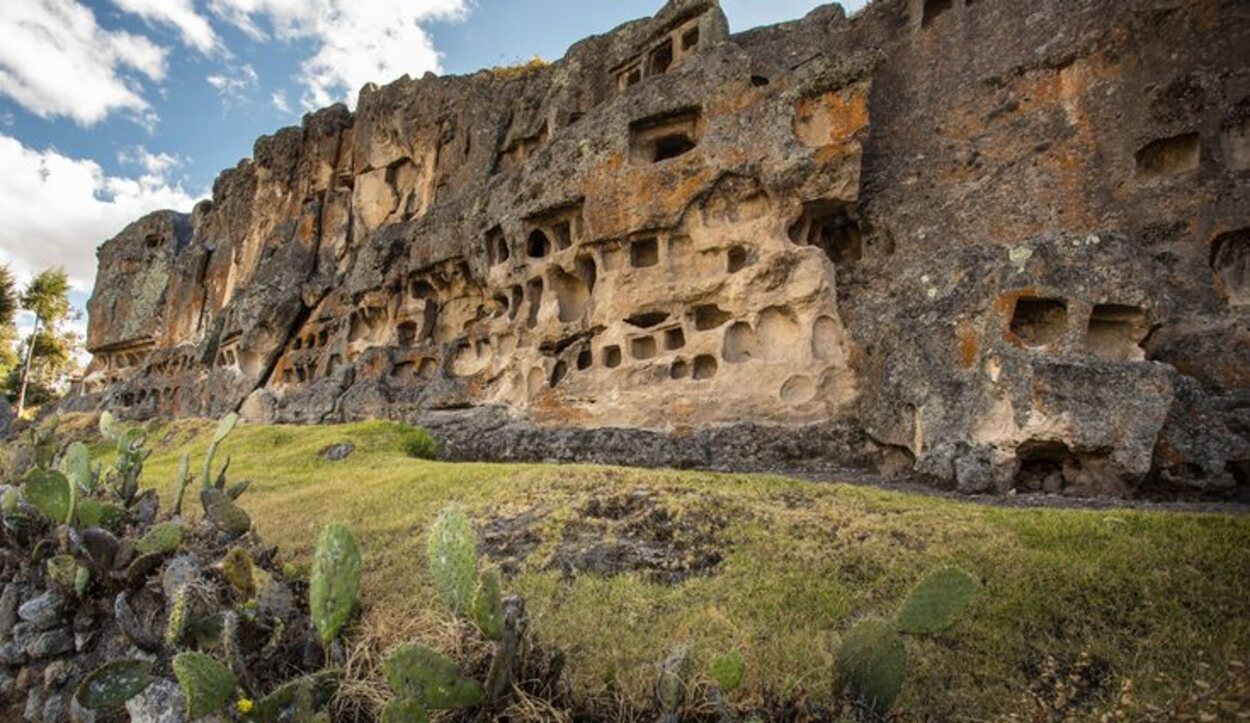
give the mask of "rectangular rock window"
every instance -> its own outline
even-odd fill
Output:
[[[496,226],[486,233],[486,239],[487,253],[489,261],[492,266],[507,261],[510,256],[510,251],[505,237],[501,227]]]
[[[1020,298],[1016,302],[1010,325],[1010,332],[1026,346],[1036,348],[1050,345],[1060,340],[1066,331],[1068,314],[1066,302],[1060,299],[1046,298]]]
[[[1094,307],[1090,317],[1087,335],[1087,349],[1095,356],[1106,361],[1131,361],[1145,359],[1145,354],[1139,345],[1149,331],[1149,324],[1146,312],[1135,306],[1112,304],[1101,304]]]
[[[700,38],[700,30],[698,26],[696,26],[682,34],[682,51],[690,51],[698,45]]]
[[[641,165],[660,162],[684,155],[697,148],[701,131],[701,112],[697,109],[687,109],[633,122],[630,127],[630,160],[632,164]]]
[[[652,51],[649,58],[648,65],[649,70],[648,75],[658,75],[665,74],[672,64],[674,59],[673,42],[671,38],[666,40]]]
[[[642,337],[637,337],[630,340],[630,353],[633,358],[639,360],[646,360],[655,357],[657,352],[657,345],[655,339],[649,335]]]
[[[862,232],[852,207],[845,203],[834,201],[821,201],[807,204],[801,217],[790,229],[790,237],[795,244],[819,247],[839,267],[852,265],[863,259],[864,247]]]
[[[602,357],[604,366],[611,369],[619,367],[622,361],[622,356],[620,347],[616,345],[612,345],[603,348],[602,353]]]
[[[642,268],[654,266],[659,263],[658,239],[652,238],[633,241],[630,246],[630,256],[631,266],[635,268]]]
[[[1138,177],[1149,179],[1192,172],[1198,168],[1200,159],[1200,139],[1198,133],[1189,133],[1153,141],[1138,150],[1135,157]]]
[[[923,7],[922,27],[928,27],[940,16],[953,8],[953,0],[926,0]]]

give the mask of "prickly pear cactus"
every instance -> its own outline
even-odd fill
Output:
[[[328,704],[336,693],[339,682],[339,673],[327,670],[298,678],[282,685],[256,703],[248,718],[256,723],[281,723],[304,720],[298,716],[301,708],[319,709]]]
[[[958,568],[949,566],[935,569],[923,578],[911,592],[899,611],[896,620],[899,631],[910,634],[930,634],[942,631],[954,624],[956,616],[973,601],[980,591],[980,583],[968,573]]]
[[[166,522],[157,525],[150,529],[135,545],[135,550],[141,554],[166,554],[177,550],[184,540],[184,529],[182,525],[176,522]]]
[[[190,620],[191,608],[191,586],[185,585],[177,590],[171,605],[166,628],[165,641],[169,647],[178,647],[186,635]]]
[[[91,498],[85,498],[76,503],[76,515],[78,526],[82,528],[98,527],[103,528],[118,534],[126,524],[127,514],[125,510],[118,506]]]
[[[74,442],[66,451],[61,463],[61,470],[71,482],[73,482],[80,491],[87,494],[94,492],[97,476],[91,467],[89,449],[81,442]]]
[[[201,491],[201,499],[206,516],[213,525],[230,536],[235,537],[241,536],[250,530],[251,521],[246,512],[236,505],[226,493],[212,486]]]
[[[50,558],[46,564],[47,575],[49,580],[65,591],[81,596],[90,580],[90,572],[72,556],[67,554],[61,554]]]
[[[427,712],[420,702],[412,699],[396,699],[389,702],[383,709],[380,719],[382,723],[428,723],[429,717]]]
[[[841,686],[861,705],[882,716],[886,714],[900,693],[907,671],[907,654],[902,637],[889,622],[881,620],[864,620],[855,625],[844,638],[836,656],[836,672]]]
[[[150,685],[153,679],[151,662],[139,660],[120,660],[107,663],[86,676],[75,691],[75,699],[82,708],[94,711],[119,708],[132,698],[141,693]]]
[[[384,669],[389,685],[399,696],[417,701],[432,710],[466,709],[479,705],[483,701],[484,690],[477,681],[461,675],[455,662],[428,647],[415,643],[409,643],[395,649],[384,663]]]
[[[73,507],[73,496],[71,482],[59,471],[35,469],[27,475],[23,491],[26,500],[50,520],[58,524],[70,521]]]
[[[504,632],[504,613],[501,578],[497,568],[491,567],[483,572],[470,610],[470,619],[488,639],[498,641],[502,639]]]
[[[713,657],[709,664],[709,674],[723,693],[727,694],[731,693],[741,685],[745,672],[745,664],[740,652],[736,651]]]
[[[238,414],[232,412],[221,419],[213,435],[205,460],[203,474],[203,482],[205,489],[213,485],[213,461],[219,446],[236,426],[239,420]]]
[[[176,516],[181,516],[185,495],[186,489],[190,480],[190,472],[189,468],[190,460],[189,454],[184,454],[180,459],[178,467],[175,474],[175,499],[172,513]]]
[[[255,596],[254,573],[254,568],[252,559],[249,553],[242,548],[234,547],[227,553],[222,565],[223,576],[236,592],[240,600],[247,600]]]
[[[359,606],[361,566],[360,552],[351,529],[345,525],[335,523],[328,526],[322,531],[314,557],[309,590],[309,605],[314,624],[324,644],[329,644],[356,612]]]
[[[452,610],[459,615],[466,615],[473,601],[478,582],[476,545],[474,533],[464,510],[455,504],[445,508],[434,522],[429,534],[427,549],[430,572],[437,589]]]
[[[101,436],[106,440],[114,442],[120,438],[122,431],[121,427],[116,418],[111,412],[106,411],[101,414],[98,425]]]
[[[664,720],[676,720],[676,713],[684,701],[688,663],[688,649],[685,645],[676,647],[667,659],[661,665],[660,674],[656,687],[656,700],[661,710],[666,716]]]
[[[174,674],[187,701],[187,714],[190,720],[196,720],[224,709],[231,701],[237,687],[237,680],[229,668],[206,654],[195,652],[183,652],[174,657],[172,664]]]

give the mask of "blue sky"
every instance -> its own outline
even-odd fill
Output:
[[[577,40],[658,11],[662,0],[103,0],[0,0],[0,175],[0,258],[22,278],[54,264],[67,268],[76,287],[73,301],[82,306],[93,280],[95,247],[146,211],[170,207],[183,210],[209,193],[214,176],[250,154],[255,137],[298,122],[306,110],[337,101],[351,102],[364,81],[384,83],[405,73],[460,74],[532,58],[557,59]],[[734,32],[800,17],[822,3],[814,0],[721,0]],[[851,0],[847,10],[855,10],[863,0]]]

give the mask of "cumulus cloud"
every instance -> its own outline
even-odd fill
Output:
[[[313,109],[341,100],[354,104],[357,91],[367,82],[387,82],[406,73],[415,76],[441,69],[440,57],[422,23],[434,20],[459,18],[468,11],[468,0],[374,0],[370,2],[355,0],[211,0],[211,9],[255,39],[264,40],[271,34],[282,41],[313,39],[317,47],[316,52],[302,62],[299,79],[306,89],[300,101],[305,108]]]
[[[20,279],[56,265],[65,268],[75,287],[86,292],[92,288],[96,269],[95,248],[141,216],[158,208],[189,211],[196,200],[177,182],[169,181],[169,174],[183,162],[176,156],[153,154],[140,147],[127,154],[127,161],[141,170],[134,177],[108,176],[94,160],[69,158],[53,149],[39,150],[28,148],[15,138],[0,133],[0,189],[0,263],[8,264]]]
[[[144,96],[139,75],[161,82],[166,75],[166,51],[144,37],[123,31],[109,31],[98,26],[92,11],[74,0],[6,0],[0,3],[0,76],[0,92],[43,118],[67,117],[84,126],[92,125],[115,111],[129,112],[139,120],[150,124],[155,119]]]
[[[206,81],[217,90],[221,97],[224,105],[228,108],[233,105],[246,102],[259,85],[259,76],[250,64],[246,64],[236,69],[232,68],[228,73],[211,74],[206,77]]]
[[[210,23],[195,11],[191,0],[113,0],[113,4],[123,11],[137,15],[149,23],[171,27],[177,30],[184,44],[207,55],[219,46],[219,41]]]

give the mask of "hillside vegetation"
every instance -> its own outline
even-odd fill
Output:
[[[425,531],[440,509],[453,500],[466,506],[478,527],[484,552],[502,565],[511,590],[525,595],[535,636],[567,654],[567,675],[578,694],[603,702],[649,702],[660,663],[676,643],[688,643],[698,663],[736,649],[746,662],[746,679],[735,700],[806,698],[817,703],[834,698],[834,641],[865,615],[890,616],[918,579],[935,566],[952,562],[982,580],[983,590],[953,628],[935,636],[908,641],[910,672],[898,706],[904,717],[950,720],[1099,718],[1102,713],[1170,718],[1180,711],[1244,711],[1248,687],[1244,666],[1250,638],[1250,520],[1241,517],[1160,512],[996,508],[836,484],[816,484],[777,477],[573,466],[440,463],[411,456],[428,450],[425,433],[390,422],[321,427],[240,427],[223,447],[234,479],[252,479],[246,505],[262,536],[297,561],[308,560],[322,526],[336,520],[354,527],[365,555],[364,612],[352,661],[356,695],[369,699],[378,655],[393,643],[418,637],[450,648],[459,644],[453,617],[435,600],[426,568]],[[153,425],[145,479],[166,497],[181,453],[203,453],[213,424],[184,421]],[[320,452],[343,441],[355,446],[346,460],[328,461]],[[70,420],[62,428],[89,430],[92,419]]]

